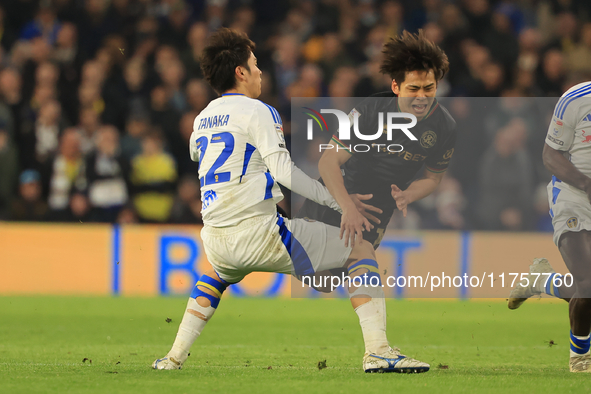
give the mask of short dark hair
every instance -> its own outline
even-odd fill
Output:
[[[380,69],[383,74],[389,74],[399,85],[405,81],[406,72],[417,71],[426,71],[433,70],[436,81],[441,80],[449,69],[449,61],[447,56],[441,48],[427,38],[422,28],[418,34],[413,34],[405,30],[400,36],[391,39],[385,44],[382,52],[384,56]]]
[[[235,69],[239,66],[245,67],[249,71],[248,61],[255,48],[255,44],[246,35],[227,28],[221,28],[210,37],[208,44],[203,51],[201,58],[201,67],[204,77],[215,91],[221,94],[222,93],[236,87]]]

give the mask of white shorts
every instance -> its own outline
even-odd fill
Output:
[[[584,230],[591,231],[591,205],[585,193],[569,186],[554,178],[547,187],[550,207],[550,213],[554,230],[553,240],[557,247],[561,235],[566,232],[578,232]]]
[[[353,248],[344,246],[344,241],[339,238],[340,229],[320,222],[297,219],[290,220],[277,215],[264,215],[244,220],[236,226],[226,227],[218,227],[204,226],[201,232],[204,248],[209,261],[220,277],[230,283],[236,283],[252,272],[273,272],[296,275],[310,275],[316,272],[344,266]]]

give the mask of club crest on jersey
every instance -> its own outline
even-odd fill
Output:
[[[567,220],[567,226],[572,229],[576,228],[578,225],[578,219],[576,217],[572,217]]]
[[[454,148],[451,149],[446,151],[444,155],[443,154],[443,159],[446,160],[450,159],[452,156],[454,152]]]
[[[421,146],[426,149],[431,148],[436,144],[437,139],[437,135],[433,131],[429,130],[424,132],[421,136],[420,141]]]
[[[590,143],[591,141],[591,135],[586,135],[586,134],[585,130],[582,130],[582,134],[584,138],[582,141],[582,143]]]

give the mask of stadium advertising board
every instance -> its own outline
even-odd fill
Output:
[[[197,226],[145,226],[75,225],[5,224],[0,227],[0,248],[2,255],[0,282],[0,294],[120,295],[127,296],[186,295],[190,293],[198,277],[209,265],[205,255]],[[477,232],[470,233],[429,231],[416,233],[387,231],[376,255],[387,297],[432,297],[436,298],[477,297],[493,297],[506,298],[514,280],[527,271],[532,258],[542,256],[550,258],[558,272],[567,272],[551,239],[551,235],[523,233],[516,234]],[[240,283],[229,287],[230,296],[275,296],[316,297],[322,295],[283,274],[254,273]],[[345,296],[341,288],[333,292],[337,296]]]

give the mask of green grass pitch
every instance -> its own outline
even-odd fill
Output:
[[[565,302],[530,300],[518,311],[509,311],[502,300],[459,301],[453,300],[388,300],[388,332],[391,343],[400,347],[405,354],[431,363],[431,372],[413,375],[393,374],[364,374],[361,368],[363,349],[361,333],[356,316],[347,300],[238,299],[226,298],[193,348],[188,361],[181,371],[154,371],[149,368],[153,360],[166,354],[174,338],[187,300],[180,298],[88,298],[35,296],[0,298],[0,393],[262,393],[443,392],[447,393],[498,392],[544,393],[585,392],[591,389],[587,375],[568,373],[568,308]],[[318,363],[325,360],[327,368],[319,369]]]

